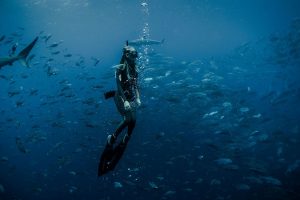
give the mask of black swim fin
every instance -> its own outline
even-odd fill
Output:
[[[106,144],[106,146],[100,158],[99,164],[98,167],[98,176],[99,176],[103,175],[109,171],[110,171],[108,167],[108,165],[109,167],[108,162],[109,164],[113,156],[114,150],[113,151],[113,146],[108,144]]]
[[[109,170],[114,170],[114,169],[120,160],[123,155],[123,154],[125,151],[127,145],[122,142],[120,142],[115,148],[113,154],[113,156],[109,164]]]
[[[120,160],[122,156],[125,151],[127,145],[122,142],[121,142],[113,149],[112,145],[109,145],[107,144],[101,157],[100,160],[98,168],[98,176],[101,176],[105,174],[110,171],[114,170],[116,166]]]
[[[104,94],[105,99],[111,98],[115,96],[116,91],[114,90],[106,92]]]

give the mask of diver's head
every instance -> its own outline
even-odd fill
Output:
[[[130,62],[135,62],[135,61],[138,56],[138,54],[134,47],[130,46],[125,46],[123,49],[123,55],[126,60]]]

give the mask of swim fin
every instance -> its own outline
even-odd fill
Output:
[[[127,145],[122,142],[121,142],[114,148],[113,149],[112,145],[106,144],[106,146],[101,156],[100,161],[98,167],[98,176],[101,176],[105,174],[110,171],[114,170],[117,164],[121,158],[125,150]]]
[[[106,144],[105,148],[100,158],[99,164],[98,167],[98,176],[100,176],[108,172],[109,171],[110,171],[109,165],[113,157],[114,152],[113,145],[111,145],[107,143]]]

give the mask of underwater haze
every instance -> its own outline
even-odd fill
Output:
[[[290,0],[118,0],[0,0],[0,191],[0,200],[46,200],[58,199],[91,200],[151,200],[155,199],[226,200],[296,200],[300,199],[300,75],[300,0]],[[119,64],[125,43],[143,37],[157,41],[162,44],[137,46],[141,105],[138,109],[136,125],[124,155],[114,170],[102,176],[97,176],[99,159],[107,141],[107,136],[113,133],[122,119],[112,99],[105,100],[103,93],[116,89],[114,65]],[[14,58],[38,36],[37,42],[23,64],[20,60],[2,65],[3,60]]]

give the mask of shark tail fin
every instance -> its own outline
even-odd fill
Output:
[[[28,62],[26,60],[27,57],[34,46],[38,39],[38,37],[36,37],[33,41],[18,54],[18,57],[22,65],[27,66],[25,67],[29,67]]]
[[[163,44],[165,40],[166,39],[162,39],[161,42],[161,44]]]

